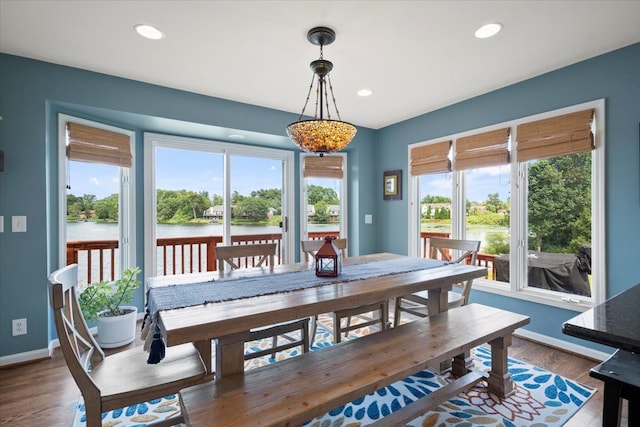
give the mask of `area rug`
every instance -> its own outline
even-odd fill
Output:
[[[510,427],[550,427],[561,426],[568,421],[587,400],[594,394],[595,390],[535,366],[510,358],[507,363],[513,378],[516,392],[508,398],[502,399],[488,393],[484,380],[471,389],[458,395],[431,411],[406,424],[411,427],[436,427],[446,426],[469,427],[473,426]],[[341,407],[306,423],[304,427],[354,427],[365,426],[443,386],[451,379],[448,375],[438,375],[425,370]],[[116,426],[120,427],[143,426],[174,415],[179,410],[178,395],[171,395],[164,398],[135,405],[103,414],[103,427]],[[319,326],[312,351],[332,345],[329,317],[321,319],[328,327]],[[486,371],[490,368],[490,351],[483,346],[473,350],[475,368]],[[269,356],[247,361],[245,367],[250,370],[276,361]],[[76,409],[73,427],[85,426],[83,402],[81,398]],[[247,352],[267,348],[270,343],[268,339],[249,343],[244,347]],[[276,355],[278,360],[297,355],[300,350],[295,349]],[[352,331],[350,339],[370,333],[367,327]]]

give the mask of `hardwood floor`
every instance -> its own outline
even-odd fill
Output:
[[[60,350],[56,348],[52,358],[19,366],[7,367],[0,370],[0,426],[71,426],[74,415],[74,408],[80,393],[68,371]],[[566,427],[593,427],[601,425],[601,414],[603,391],[602,382],[590,377],[588,372],[597,362],[519,338],[514,338],[510,351],[511,357],[533,364],[599,390],[575,416],[570,419]],[[140,342],[136,341],[129,346],[141,346]],[[626,414],[622,422],[623,426],[627,425]]]

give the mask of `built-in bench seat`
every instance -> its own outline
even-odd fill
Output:
[[[526,316],[477,304],[472,304],[386,330],[242,373],[224,377],[212,382],[194,386],[180,391],[180,402],[185,420],[189,426],[296,426],[338,407],[432,366],[437,366],[441,361],[453,358],[452,371],[457,380],[378,421],[377,426],[397,426],[418,416],[479,381],[483,376],[468,369],[472,361],[468,356],[472,348],[485,343],[491,346],[492,367],[487,380],[491,392],[503,397],[513,393],[513,383],[507,369],[507,349],[511,343],[513,331],[529,322]]]

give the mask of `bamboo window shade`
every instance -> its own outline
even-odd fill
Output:
[[[415,176],[432,173],[442,173],[451,171],[451,162],[449,158],[449,151],[453,141],[449,140],[413,148],[411,149],[410,158],[411,175]]]
[[[456,140],[454,169],[459,170],[464,170],[474,168],[493,166],[507,164],[510,162],[508,142],[509,144],[510,128],[505,128],[492,131],[460,138]]]
[[[326,155],[322,157],[316,156],[308,156],[304,157],[304,178],[311,177],[343,179],[343,158],[339,156],[334,156]]]
[[[130,146],[130,138],[128,135],[70,122],[67,125],[68,142],[67,149],[67,157],[72,160],[108,164],[123,167],[131,167],[132,163],[132,156]]]
[[[594,116],[594,110],[591,109],[518,125],[517,130],[517,161],[522,162],[537,159],[547,158],[590,151],[594,149],[594,137],[591,127]]]

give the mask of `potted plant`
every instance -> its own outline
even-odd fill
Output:
[[[137,317],[137,307],[124,305],[132,300],[134,293],[141,283],[136,277],[141,271],[137,266],[136,268],[124,270],[120,278],[114,281],[102,281],[89,284],[79,295],[79,303],[86,321],[97,320],[98,335],[97,340],[100,346],[106,348],[113,348],[125,345],[133,341],[135,337],[135,333]]]

